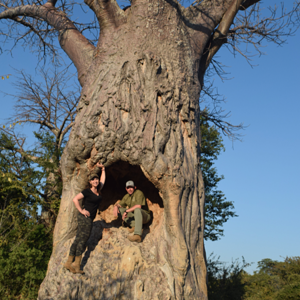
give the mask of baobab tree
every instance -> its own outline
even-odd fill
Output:
[[[196,1],[186,8],[175,0],[133,0],[128,7],[121,9],[115,0],[84,0],[85,4],[92,10],[96,17],[100,33],[95,45],[85,37],[83,27],[69,19],[70,7],[66,1],[49,0],[44,4],[39,1],[28,1],[28,6],[22,1],[2,1],[0,19],[15,22],[10,26],[24,25],[27,30],[20,33],[9,27],[11,35],[16,34],[21,40],[31,39],[43,46],[44,53],[57,51],[51,41],[57,33],[60,46],[75,65],[82,89],[75,122],[61,160],[63,183],[62,199],[54,233],[54,247],[47,274],[39,293],[39,299],[114,299],[127,299],[131,297],[138,299],[207,299],[205,251],[203,241],[204,225],[204,189],[200,166],[200,145],[201,141],[199,95],[204,86],[206,74],[211,66],[218,72],[218,64],[213,58],[224,44],[241,53],[240,43],[250,43],[258,52],[262,39],[281,44],[285,35],[291,34],[290,26],[297,26],[298,2],[289,14],[282,10],[279,17],[273,9],[270,16],[260,17],[258,0],[212,0]],[[124,183],[128,178],[135,180],[147,195],[153,211],[152,223],[141,245],[133,245],[123,239],[125,232],[114,227],[104,214],[100,222],[101,239],[85,265],[87,277],[71,276],[62,269],[62,261],[66,258],[68,249],[76,229],[76,212],[71,199],[85,187],[89,173],[97,171],[96,164],[99,160],[107,167],[107,182],[103,192],[104,204],[100,209],[102,213],[123,195]]]

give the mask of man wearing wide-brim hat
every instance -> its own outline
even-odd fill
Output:
[[[150,222],[150,212],[147,204],[146,199],[142,191],[138,190],[132,180],[126,182],[126,188],[127,194],[123,197],[121,201],[115,205],[114,210],[114,215],[118,217],[118,213],[122,217],[123,221],[129,225],[129,232],[134,232],[134,236],[128,236],[128,239],[132,242],[141,242],[142,228],[143,224]]]

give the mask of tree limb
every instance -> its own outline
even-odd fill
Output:
[[[233,0],[229,8],[225,13],[218,27],[214,33],[211,40],[209,49],[207,55],[206,54],[205,70],[207,69],[213,57],[227,40],[227,34],[230,27],[238,11],[243,0]]]
[[[78,73],[78,78],[81,85],[84,85],[84,75],[91,63],[92,57],[95,47],[80,33],[72,22],[61,12],[54,8],[55,0],[49,0],[44,6],[28,5],[10,8],[8,8],[0,13],[0,19],[10,19],[20,23],[20,19],[16,19],[21,16],[26,17],[30,17],[43,20],[56,29],[59,33],[59,41],[62,48],[67,54],[73,62],[77,69]]]
[[[106,34],[109,30],[112,27],[116,28],[126,22],[126,17],[124,12],[119,6],[116,1],[117,0],[84,0],[84,1],[94,12],[99,22],[101,31],[101,34]]]
[[[67,133],[72,127],[75,123],[76,122],[73,122],[69,124],[63,129],[59,139],[59,143],[58,145],[60,148],[63,141],[64,136],[67,134]]]
[[[26,119],[24,120],[20,120],[17,122],[22,123],[32,123],[39,124],[43,126],[46,126],[49,130],[55,134],[57,130],[52,124],[44,120],[38,120],[30,119]]]
[[[241,136],[240,134],[235,133],[235,131],[238,131],[245,128],[245,126],[241,123],[237,125],[233,125],[233,124],[224,120],[224,119],[229,117],[230,116],[230,112],[227,113],[223,115],[217,115],[221,112],[214,112],[210,113],[208,110],[204,109],[200,113],[203,118],[208,122],[210,122],[216,126],[219,130],[221,130],[224,135],[228,137],[233,141],[234,140],[240,140]]]

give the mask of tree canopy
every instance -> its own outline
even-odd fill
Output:
[[[264,259],[258,262],[258,271],[255,271],[253,275],[245,274],[244,278],[245,290],[245,300],[263,299],[266,300],[295,300],[300,298],[300,257],[286,257],[283,262],[269,259]]]
[[[40,221],[38,214],[38,206],[43,204],[43,200],[41,196],[44,176],[26,152],[20,153],[19,146],[11,136],[1,131],[0,140],[0,250],[0,297],[3,299],[36,299],[38,288],[45,274],[52,247],[52,229],[44,226]]]
[[[218,184],[225,176],[218,177],[216,168],[213,166],[220,153],[225,150],[222,140],[221,134],[215,126],[210,126],[207,120],[202,117],[200,126],[202,135],[201,138],[201,168],[203,175],[205,190],[205,231],[205,238],[213,241],[219,239],[224,234],[223,225],[230,217],[237,216],[233,210],[234,206],[232,201],[226,201],[226,197],[222,191],[218,190]]]
[[[209,299],[214,300],[230,300],[234,299],[239,300],[297,300],[300,296],[300,257],[287,257],[281,262],[267,258],[258,262],[257,270],[252,275],[247,273],[245,269],[249,264],[242,260],[242,264],[237,260],[228,265],[212,255],[208,258],[208,283]]]

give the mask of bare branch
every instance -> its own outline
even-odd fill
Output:
[[[281,12],[278,7],[272,8],[268,8],[269,16],[266,11],[261,9],[259,1],[253,0],[248,0],[241,3],[238,10],[236,6],[232,6],[227,11],[207,43],[206,48],[201,58],[199,73],[199,80],[203,86],[204,76],[209,66],[213,69],[218,70],[217,74],[222,78],[222,73],[226,73],[218,65],[216,68],[216,62],[213,58],[223,45],[234,54],[237,53],[241,54],[252,67],[253,65],[251,61],[254,55],[260,55],[264,54],[261,50],[264,41],[274,43],[278,45],[285,43],[286,38],[294,33],[299,26],[299,15],[300,3],[296,2],[293,8],[287,12],[282,3]],[[234,19],[232,18],[235,13]]]
[[[0,131],[5,132],[3,133],[10,137],[11,137],[14,142],[16,146],[16,147],[11,148],[5,147],[7,148],[1,147],[0,146],[0,150],[8,150],[13,152],[11,153],[18,153],[23,157],[29,158],[30,160],[35,161],[39,158],[38,157],[30,154],[24,150],[24,146],[26,139],[24,136],[20,136],[20,135],[16,133],[15,128],[16,127],[12,126],[7,129],[3,128],[0,127]],[[14,169],[14,170],[16,173],[21,172],[18,170]],[[15,168],[15,166],[11,166],[11,168]]]
[[[28,21],[28,19],[32,18],[39,22],[42,20],[54,28],[59,34],[59,41],[62,48],[67,54],[76,66],[78,73],[79,80],[82,85],[84,84],[84,75],[91,62],[92,56],[95,48],[77,29],[65,14],[54,8],[55,1],[49,1],[44,5],[26,5],[15,7],[6,7],[0,14],[0,19],[8,19],[29,27],[31,31],[38,35],[45,47],[48,46],[38,29],[38,26],[33,22]]]
[[[212,113],[205,109],[201,111],[201,116],[203,116],[207,121],[212,123],[220,130],[221,130],[224,135],[228,137],[232,140],[239,140],[241,139],[241,135],[235,132],[245,128],[245,126],[241,123],[237,125],[233,125],[233,124],[224,120],[226,118],[230,117],[230,112],[229,112],[225,114],[220,114],[224,112],[222,109],[220,112],[216,113],[217,112],[212,112]]]
[[[260,5],[258,4],[252,7],[251,10],[246,13],[238,14],[232,28],[228,31],[227,48],[231,47],[231,51],[233,52],[243,53],[244,57],[250,62],[249,55],[241,46],[245,45],[250,46],[260,55],[262,55],[261,47],[263,46],[263,41],[270,42],[281,45],[285,42],[287,37],[294,34],[299,26],[298,13],[300,5],[299,2],[291,11],[287,12],[282,4],[280,13],[278,16],[278,8],[269,8],[270,15],[258,19],[258,14],[260,10]]]
[[[15,85],[18,92],[18,94],[12,96],[18,100],[14,108],[15,114],[9,120],[13,122],[39,124],[41,129],[46,128],[54,134],[57,141],[57,148],[61,147],[64,138],[74,122],[74,118],[76,114],[76,109],[79,99],[79,87],[68,87],[71,76],[67,74],[67,69],[59,72],[56,69],[50,77],[49,71],[42,71],[39,72],[45,83],[38,83],[33,80],[32,77],[22,72],[20,72],[19,82]]]
[[[223,96],[222,96],[217,92],[216,88],[214,88],[212,83],[210,83],[206,86],[203,86],[201,93],[200,99],[200,103],[205,106],[204,109],[201,109],[200,113],[203,118],[214,125],[226,136],[232,140],[241,140],[242,135],[238,133],[241,130],[246,128],[242,123],[235,125],[226,120],[230,117],[230,112],[226,112],[222,108],[222,104],[225,100]]]

